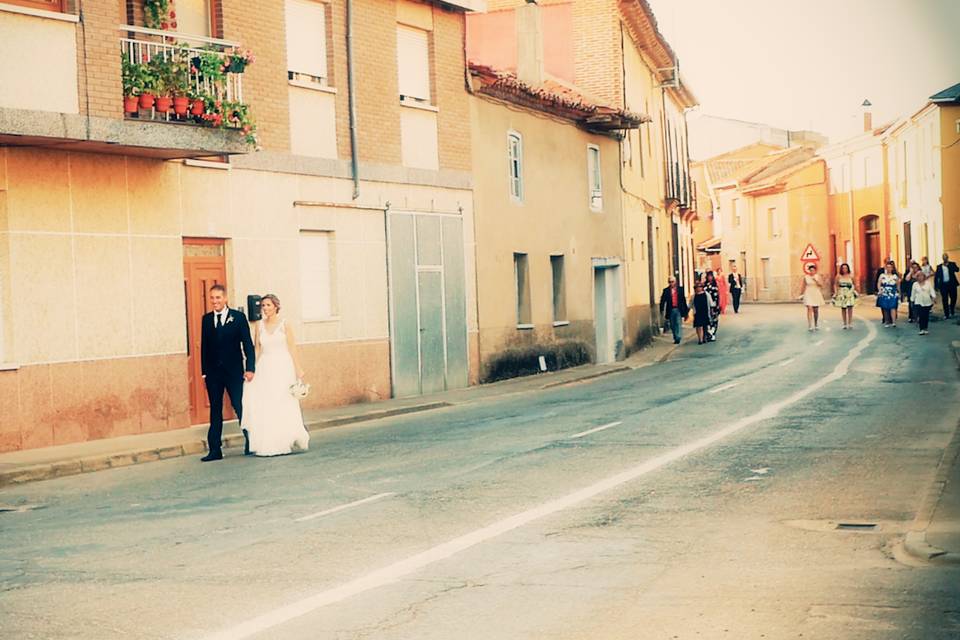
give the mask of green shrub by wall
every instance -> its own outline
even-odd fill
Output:
[[[563,341],[554,343],[509,348],[493,356],[487,366],[483,382],[490,382],[528,375],[540,372],[539,357],[544,356],[548,370],[553,371],[589,363],[593,360],[590,346],[580,341]]]

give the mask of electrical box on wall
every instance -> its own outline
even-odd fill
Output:
[[[261,311],[261,296],[255,294],[247,295],[247,303],[248,315],[247,313],[248,320],[252,322],[260,320],[262,316]]]

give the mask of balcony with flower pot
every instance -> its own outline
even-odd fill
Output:
[[[126,37],[121,38],[121,64],[124,119],[132,123],[158,123],[209,128],[220,131],[227,138],[240,138],[250,149],[257,145],[256,127],[247,105],[243,102],[242,79],[246,67],[254,62],[253,53],[241,49],[236,43],[211,38],[183,35],[144,27],[126,26]]]
[[[81,16],[76,3],[62,2],[53,11],[0,2],[0,58],[0,146],[23,146],[170,159],[245,154],[257,149],[256,128],[250,108],[243,100],[243,73],[254,57],[234,42],[207,36],[213,29],[196,36],[188,15],[178,29],[172,0],[146,0],[128,3],[127,24],[116,24],[113,0],[90,0],[83,5],[89,10]],[[99,34],[115,32],[114,48]]]

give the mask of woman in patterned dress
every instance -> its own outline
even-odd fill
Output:
[[[704,288],[705,293],[709,296],[711,303],[709,317],[709,324],[707,328],[707,341],[711,342],[716,340],[716,335],[718,330],[720,311],[720,293],[714,272],[711,270],[706,272]]]
[[[883,325],[886,329],[896,327],[897,311],[899,304],[899,287],[900,279],[897,273],[893,261],[888,261],[885,266],[884,273],[879,276],[877,282],[877,300],[876,305],[881,309],[883,317]]]
[[[852,329],[852,324],[853,310],[858,294],[855,288],[854,281],[850,267],[847,263],[841,264],[837,278],[834,284],[834,304],[841,309],[843,323],[842,330]]]

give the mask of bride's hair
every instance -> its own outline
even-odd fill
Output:
[[[266,294],[261,297],[261,305],[264,300],[270,300],[273,304],[278,312],[280,311],[281,307],[279,299],[276,295],[272,294]]]

